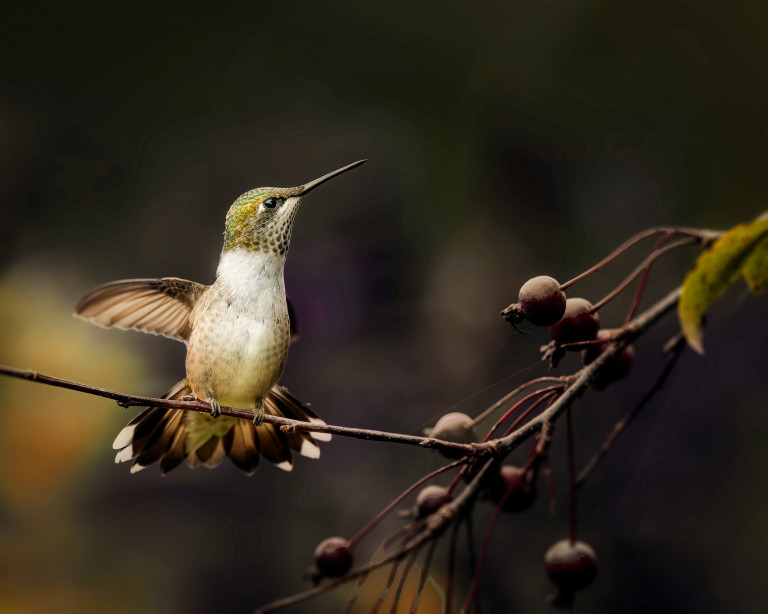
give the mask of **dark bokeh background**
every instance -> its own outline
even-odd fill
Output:
[[[362,157],[370,163],[312,193],[298,217],[285,274],[301,327],[283,382],[331,422],[415,433],[451,407],[474,415],[524,379],[546,371],[535,359],[545,334],[515,335],[497,316],[526,278],[545,272],[565,281],[644,226],[667,224],[722,228],[750,218],[767,208],[768,9],[764,3],[638,2],[283,2],[244,5],[18,3],[4,7],[0,43],[0,362],[139,394],[159,394],[183,373],[183,346],[160,338],[97,329],[69,316],[75,303],[91,286],[117,278],[174,275],[210,283],[219,253],[225,212],[237,195],[259,185],[296,185]],[[0,610],[12,612],[246,612],[267,600],[299,590],[315,544],[330,534],[350,535],[408,484],[442,462],[429,451],[336,438],[317,463],[299,459],[291,475],[266,466],[247,479],[228,464],[213,471],[181,469],[162,479],[154,469],[135,475],[112,463],[111,438],[134,413],[83,395],[2,378],[0,395]],[[711,314],[704,359],[687,353],[665,391],[624,437],[580,497],[581,533],[599,552],[600,578],[577,602],[577,612],[762,611],[768,597],[768,507],[765,399],[766,299],[751,297],[739,283]],[[567,533],[566,478],[562,440],[553,451],[558,507],[552,519],[544,496],[530,513],[501,519],[482,580],[483,611],[546,611],[542,552]],[[659,347],[675,330],[673,318],[640,342],[634,377],[577,403],[578,460],[585,462],[616,420],[642,396],[661,366]],[[680,282],[694,251],[656,267],[648,297],[658,297]],[[639,261],[634,251],[578,290],[594,300]],[[296,611],[338,611],[343,594]],[[619,324],[624,304],[605,310],[604,325]],[[478,534],[491,510],[477,513]]]

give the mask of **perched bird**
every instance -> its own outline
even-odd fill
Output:
[[[260,455],[284,470],[292,469],[292,450],[311,458],[319,457],[318,441],[329,440],[329,435],[317,433],[286,433],[269,423],[262,423],[265,413],[324,424],[306,405],[277,383],[285,367],[292,329],[291,310],[286,298],[283,271],[295,216],[303,197],[315,187],[365,162],[360,160],[296,188],[258,188],[241,195],[231,206],[226,217],[224,244],[213,285],[209,286],[177,278],[121,280],[101,286],[84,297],[75,309],[75,315],[101,326],[137,330],[180,340],[186,344],[186,378],[171,388],[162,398],[177,399],[191,395],[211,404],[211,414],[150,406],[118,433],[112,447],[117,451],[116,462],[133,461],[130,472],[136,472],[159,460],[163,475],[185,460],[189,466],[217,466],[226,457],[249,475],[256,469]],[[220,405],[255,410],[254,422],[220,415]]]

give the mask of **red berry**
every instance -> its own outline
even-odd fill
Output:
[[[536,495],[535,487],[530,478],[522,468],[512,465],[502,465],[495,481],[491,486],[491,498],[498,503],[504,499],[503,510],[509,512],[517,512],[526,509],[535,501]]]
[[[561,320],[550,327],[550,334],[558,345],[594,339],[599,329],[599,316],[595,313],[589,313],[593,306],[587,300],[580,298],[569,298],[566,302],[565,311]]]
[[[315,558],[315,566],[320,577],[337,577],[342,576],[349,571],[353,562],[353,551],[349,543],[345,538],[336,536],[328,538],[320,543],[315,550],[314,554]]]
[[[602,390],[610,383],[621,379],[627,375],[631,370],[634,361],[635,351],[633,346],[628,345],[610,359],[604,366],[600,373],[597,375],[592,383],[594,388],[598,390]],[[600,330],[595,338],[604,340],[599,343],[593,344],[586,347],[582,353],[582,360],[584,365],[589,365],[607,349],[611,342],[611,331],[607,330]]]
[[[521,287],[518,298],[519,312],[531,323],[538,326],[550,326],[558,322],[563,316],[566,306],[566,295],[560,288],[559,282],[552,277],[544,276],[539,276],[529,280]]]
[[[428,485],[419,492],[416,498],[416,502],[413,512],[414,517],[418,519],[424,518],[438,511],[443,505],[452,501],[453,498],[446,487],[435,485]]]
[[[547,550],[544,558],[546,571],[553,583],[562,591],[570,593],[580,590],[588,586],[595,578],[597,571],[597,560],[595,552],[587,543],[579,541],[572,543],[570,539],[565,539],[557,542]]]

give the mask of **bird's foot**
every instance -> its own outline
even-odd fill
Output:
[[[255,415],[253,419],[253,424],[256,426],[261,426],[264,420],[265,414],[263,403],[257,405],[254,409]]]
[[[221,405],[216,399],[212,398],[208,398],[207,400],[211,407],[210,415],[214,418],[218,418],[221,414]]]

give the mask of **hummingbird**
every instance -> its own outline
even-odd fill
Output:
[[[196,398],[210,403],[211,414],[149,406],[118,433],[113,445],[116,463],[131,461],[132,474],[158,461],[163,475],[185,461],[190,467],[218,465],[226,458],[250,476],[256,469],[260,455],[284,470],[292,470],[292,450],[308,458],[319,458],[318,441],[329,441],[330,435],[319,433],[286,433],[262,419],[267,414],[325,425],[323,420],[278,382],[284,370],[295,321],[284,287],[284,266],[297,210],[305,195],[325,182],[366,162],[362,159],[295,188],[264,187],[248,191],[234,201],[226,216],[223,246],[214,283],[210,286],[174,277],[121,280],[102,285],[85,296],[75,308],[75,315],[105,328],[132,329],[175,339],[186,343],[186,377],[173,386],[162,399]],[[221,405],[254,410],[254,422],[221,415]]]

